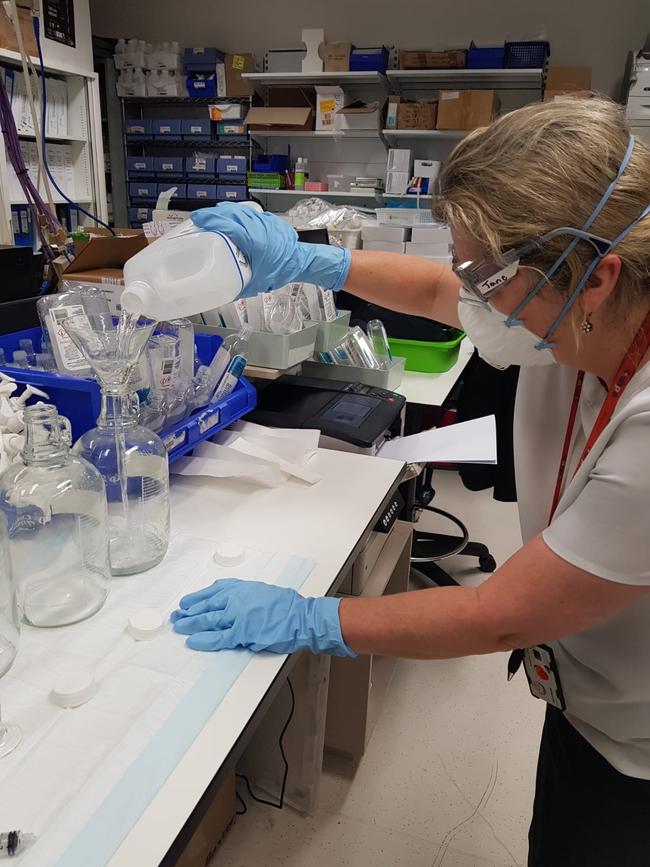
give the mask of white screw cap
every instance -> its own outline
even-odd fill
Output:
[[[94,697],[97,691],[97,683],[91,674],[80,672],[61,675],[55,683],[51,692],[51,697],[54,703],[63,708],[74,708],[82,705]]]
[[[213,558],[216,563],[223,566],[235,566],[241,564],[245,558],[245,550],[240,546],[236,544],[228,542],[221,542],[214,551]]]
[[[143,641],[150,640],[164,634],[167,630],[167,622],[161,613],[154,609],[143,609],[132,614],[129,618],[127,629],[128,633],[134,638],[139,641]]]

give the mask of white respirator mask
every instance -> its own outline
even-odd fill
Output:
[[[509,315],[501,313],[490,305],[477,302],[476,298],[465,288],[461,287],[459,297],[458,313],[463,329],[483,360],[498,369],[505,369],[512,365],[526,366],[545,365],[557,363],[552,349],[547,347],[537,348],[541,338],[520,325],[512,326],[508,324]]]

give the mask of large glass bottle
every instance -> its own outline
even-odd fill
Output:
[[[75,445],[74,452],[88,460],[101,474],[105,482],[108,504],[111,571],[113,575],[130,575],[151,568],[163,559],[169,542],[169,473],[166,449],[157,434],[139,425],[139,399],[130,390],[131,375],[156,324],[152,321],[123,314],[118,318],[106,314],[71,316],[63,321],[63,327],[91,365],[100,384],[102,397],[102,410],[96,427],[83,435]]]
[[[68,420],[59,416],[54,405],[37,404],[24,409],[25,443],[21,461],[13,464],[0,475],[0,508],[7,520],[10,556],[20,609],[26,622],[39,627],[61,626],[85,619],[101,608],[107,596],[110,576],[109,566],[106,498],[103,481],[98,471],[84,460],[70,453],[70,426]]]
[[[167,550],[169,535],[169,489],[167,452],[161,440],[155,433],[139,424],[139,401],[137,395],[123,390],[113,390],[103,384],[101,412],[96,427],[82,435],[73,447],[73,452],[91,463],[102,474],[107,492],[110,547],[110,567],[113,575],[129,575],[151,568],[162,560]]]

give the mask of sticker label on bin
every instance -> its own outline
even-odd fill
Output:
[[[73,316],[83,316],[90,329],[90,324],[85,313],[83,305],[71,305],[51,309],[50,313],[52,321],[51,337],[56,344],[59,352],[61,364],[67,371],[76,372],[88,369],[88,364],[63,327],[64,320]]]
[[[199,417],[198,426],[200,434],[203,434],[219,423],[220,417],[220,412],[219,408],[203,414]]]
[[[171,452],[176,448],[184,444],[187,438],[187,431],[182,431],[175,434],[173,433],[163,438],[163,443],[167,452]]]

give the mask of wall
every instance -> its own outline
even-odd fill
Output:
[[[91,0],[92,30],[97,36],[138,36],[154,42],[175,39],[185,45],[215,44],[227,51],[252,51],[261,56],[267,48],[297,47],[301,28],[325,26],[327,39],[350,39],[360,45],[390,43],[406,47],[442,47],[467,44],[471,37],[483,44],[498,43],[505,38],[535,38],[544,32],[552,45],[552,62],[557,65],[592,65],[594,88],[618,97],[627,50],[641,46],[650,27],[650,4],[645,0],[621,0],[614,6],[607,0],[458,0],[330,0],[326,5],[318,0],[274,0],[263,4],[256,0],[193,0],[189,3],[166,0]]]

